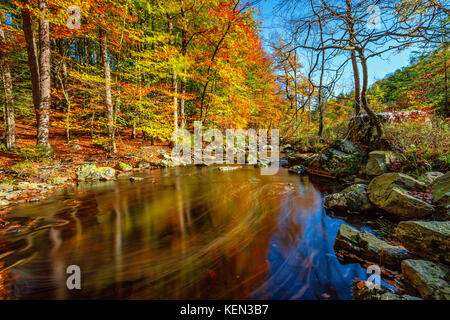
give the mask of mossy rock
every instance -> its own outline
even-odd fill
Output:
[[[393,160],[397,159],[396,153],[389,151],[374,151],[369,153],[368,161],[366,165],[365,172],[368,176],[378,176],[388,172],[388,166],[391,164]]]
[[[325,207],[332,210],[341,211],[350,211],[352,212],[369,211],[374,209],[374,206],[370,202],[367,195],[367,185],[361,184],[356,184],[349,187],[338,193],[332,194],[327,196],[325,200]]]
[[[395,231],[396,235],[405,247],[412,252],[421,257],[427,258],[436,261],[444,262],[450,265],[450,222],[430,221],[408,221],[408,222],[400,222]]]
[[[422,260],[406,260],[402,262],[402,274],[419,293],[423,299],[444,300],[450,300],[450,269],[443,264]]]
[[[434,203],[438,206],[442,207],[446,207],[450,206],[450,172],[448,172],[444,175],[440,176],[435,179],[431,185],[433,192]]]
[[[98,167],[94,164],[83,164],[85,165],[78,166],[76,171],[77,179],[81,181],[105,180],[111,180],[115,178],[116,171],[112,168],[108,167]]]
[[[118,162],[116,166],[118,170],[125,172],[132,171],[133,167],[130,164],[122,162]]]
[[[431,215],[434,211],[433,206],[426,202],[411,195],[410,192],[414,190],[419,191],[424,191],[426,187],[425,184],[407,175],[399,173],[388,173],[377,177],[372,180],[368,187],[370,201],[379,208],[385,211],[391,215],[398,218],[421,218]]]

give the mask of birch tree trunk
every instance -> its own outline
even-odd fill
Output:
[[[6,132],[5,143],[7,149],[10,150],[14,149],[15,145],[15,121],[13,99],[13,92],[12,81],[8,59],[7,55],[7,51],[0,51],[0,69],[4,91],[5,96],[4,115],[4,119]],[[6,45],[6,40],[2,25],[0,20],[0,42],[4,45]],[[3,15],[3,21],[6,17]]]
[[[113,153],[117,152],[115,141],[114,116],[114,109],[112,101],[111,82],[110,62],[109,62],[107,50],[107,40],[106,33],[104,29],[100,28],[99,36],[100,44],[100,53],[102,61],[104,73],[105,83],[105,103],[107,120],[108,140],[109,140],[108,145],[109,152]]]
[[[47,10],[47,1],[39,1],[39,8],[44,17],[39,20],[39,41],[40,45],[39,66],[39,76],[40,74],[39,82],[40,94],[37,124],[37,145],[50,150],[49,135],[49,114],[51,102],[51,97],[50,93],[51,87],[51,60],[49,26],[49,22],[45,17]]]

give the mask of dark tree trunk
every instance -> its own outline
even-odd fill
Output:
[[[106,33],[104,29],[100,28],[99,36],[100,44],[100,53],[102,60],[105,82],[105,101],[107,121],[108,137],[109,143],[108,148],[111,153],[116,153],[117,151],[115,141],[114,116],[114,109],[112,101],[111,80],[110,63],[108,58],[107,47],[107,42]]]
[[[34,106],[36,113],[36,119],[39,123],[39,115],[40,93],[39,66],[37,55],[36,43],[34,35],[34,31],[32,26],[32,22],[30,13],[28,9],[24,7],[21,11],[23,23],[22,26],[24,33],[27,51],[28,61],[30,72],[32,91],[32,97]],[[23,1],[24,6],[29,3],[27,1]]]
[[[51,102],[51,60],[49,26],[49,22],[45,16],[47,12],[47,1],[39,1],[39,8],[43,16],[39,21],[39,41],[40,45],[39,66],[39,73],[40,77],[39,79],[40,97],[38,113],[37,132],[37,145],[38,145],[50,150],[49,135],[49,113]]]
[[[8,59],[7,52],[0,51],[0,69],[4,91],[5,96],[4,115],[4,120],[6,132],[5,143],[7,149],[10,150],[14,149],[15,145],[15,121],[13,99],[13,92],[12,81]],[[7,45],[6,44],[6,40],[2,25],[0,20],[0,43]]]

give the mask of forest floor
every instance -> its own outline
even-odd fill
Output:
[[[121,130],[116,138],[117,153],[113,154],[108,153],[100,146],[95,144],[90,134],[86,133],[80,134],[74,133],[71,143],[67,143],[64,128],[50,127],[50,142],[52,149],[52,157],[37,161],[27,160],[19,156],[16,151],[6,152],[0,149],[0,215],[15,204],[42,199],[58,189],[76,181],[76,167],[85,163],[94,163],[98,166],[116,168],[118,162],[123,162],[136,167],[139,162],[144,159],[150,162],[157,162],[161,161],[163,153],[171,153],[167,143],[158,142],[153,145],[141,138],[131,139],[131,131]],[[17,121],[16,126],[16,144],[17,150],[34,146],[36,142],[36,128],[35,121]],[[2,205],[2,195],[13,192],[19,193],[17,189],[23,191],[13,197],[9,197]],[[53,178],[62,177],[67,181],[56,185],[50,182]],[[16,191],[6,190],[12,186]],[[0,129],[0,137],[3,133]]]

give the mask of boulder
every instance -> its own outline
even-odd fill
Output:
[[[124,172],[132,171],[133,167],[129,164],[122,162],[118,162],[116,166],[118,167],[116,168]]]
[[[7,192],[12,191],[14,190],[14,186],[12,184],[4,183],[0,183],[0,191]]]
[[[7,200],[0,200],[0,207],[3,207],[9,205],[9,201]]]
[[[56,176],[58,177],[55,177],[49,180],[49,184],[54,185],[65,185],[63,184],[67,183],[68,178],[66,177],[62,177]]]
[[[374,235],[366,231],[361,231],[342,223],[338,231],[334,245],[334,249],[337,250],[342,249],[363,258],[397,269],[400,269],[401,261],[407,259],[411,258],[410,253],[404,247],[392,245],[378,238]]]
[[[306,167],[302,165],[297,165],[299,166],[294,166],[289,169],[289,172],[300,175],[304,175],[307,171],[307,169]]]
[[[407,249],[419,256],[433,260],[444,262],[450,265],[450,222],[446,221],[442,222],[438,221],[431,221],[427,222],[423,221],[400,222],[395,231],[397,237]]]
[[[396,159],[395,153],[388,151],[374,151],[369,153],[368,161],[366,165],[365,172],[368,176],[378,176],[388,172],[388,168],[392,161]]]
[[[372,180],[368,187],[370,201],[379,208],[398,218],[420,218],[428,216],[434,212],[433,206],[426,202],[411,195],[411,191],[424,191],[426,188],[425,184],[414,179],[404,174],[398,173],[388,173],[377,177]]]
[[[418,292],[423,299],[444,300],[450,300],[450,269],[446,266],[442,264],[423,260],[404,260],[401,265],[403,275]]]
[[[408,295],[404,295],[398,294],[391,290],[381,285],[380,290],[375,288],[371,289],[364,285],[364,286],[359,285],[360,282],[354,282],[352,290],[352,298],[355,300],[423,300],[420,298]]]
[[[143,159],[139,162],[138,167],[140,169],[147,169],[151,168],[151,164],[148,160],[144,159]]]
[[[77,167],[76,173],[77,177],[77,179],[81,181],[104,180],[112,180],[115,176],[116,173],[114,169],[109,167],[98,167],[94,164],[84,164],[82,165]]]
[[[438,206],[443,207],[449,207],[450,205],[450,171],[445,174],[435,179],[431,185],[433,192],[434,203]]]
[[[427,172],[425,175],[424,179],[426,184],[430,185],[431,184],[438,178],[444,175],[444,174],[440,172],[436,172],[432,171],[434,172]]]
[[[353,212],[366,211],[372,210],[374,207],[369,201],[367,194],[367,186],[363,184],[356,184],[349,187],[338,193],[332,194],[327,196],[325,200],[325,207],[332,210],[343,211],[349,211]]]
[[[323,150],[318,156],[313,159],[309,165],[309,172],[313,174],[324,172],[328,173],[329,176],[345,176],[359,173],[361,167],[365,160],[365,154],[356,146],[348,140],[337,140],[332,144]]]
[[[72,147],[71,145],[71,149],[75,150],[76,151],[82,150],[82,147],[80,145],[76,144],[75,143]]]

